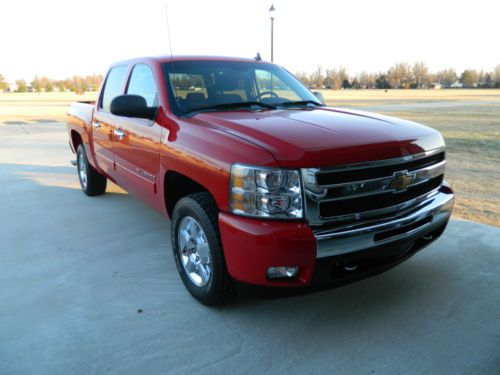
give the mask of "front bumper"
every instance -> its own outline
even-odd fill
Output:
[[[236,280],[247,283],[266,286],[303,286],[311,284],[317,285],[343,283],[362,278],[381,272],[406,259],[438,238],[444,231],[452,211],[454,200],[453,192],[447,185],[443,185],[437,194],[428,199],[412,212],[396,218],[369,224],[340,229],[313,231],[306,223],[281,221],[267,221],[246,218],[225,213],[219,214],[219,224],[228,272]],[[270,280],[266,278],[268,268],[278,266],[301,267],[298,278],[291,280]]]

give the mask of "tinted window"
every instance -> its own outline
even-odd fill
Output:
[[[127,91],[127,94],[139,95],[145,98],[148,106],[153,107],[157,106],[157,93],[156,86],[153,74],[151,68],[148,66],[143,64],[139,64],[134,67],[131,75]]]
[[[116,96],[120,95],[122,86],[124,82],[126,76],[127,70],[127,66],[119,66],[111,69],[107,77],[102,97],[101,106],[104,110],[109,111],[111,102]]]

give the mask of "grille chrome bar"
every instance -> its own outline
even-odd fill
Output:
[[[371,218],[386,215],[391,215],[391,217],[395,217],[396,213],[404,213],[411,209],[430,198],[438,193],[439,187],[425,194],[396,205],[386,207],[379,209],[358,212],[354,214],[341,215],[328,218],[328,222],[335,223],[349,221],[357,221],[367,220]]]
[[[443,180],[445,166],[444,153],[444,147],[427,152],[398,158],[326,168],[306,168],[301,170],[304,188],[306,217],[310,225],[319,227],[328,224],[336,226],[345,226],[350,224],[358,224],[376,217],[380,220],[392,218],[417,206],[423,201],[436,194]]]
[[[352,170],[364,168],[370,168],[382,166],[386,166],[394,164],[400,164],[420,159],[437,154],[441,152],[444,152],[446,148],[444,146],[439,148],[421,153],[395,158],[379,160],[372,161],[368,162],[356,163],[344,165],[335,166],[324,168],[313,168],[319,172],[331,172],[345,170]]]
[[[332,198],[323,199],[322,202],[336,200],[347,199],[376,194],[383,192],[400,192],[405,190],[410,187],[426,182],[433,178],[444,174],[446,161],[441,162],[415,171],[409,172],[407,170],[401,171],[401,175],[405,175],[411,178],[411,182],[403,189],[398,189],[390,184],[399,176],[396,171],[392,176],[362,181],[351,182],[336,184],[320,187],[330,190],[337,188],[344,188],[342,189],[336,189],[337,194]]]

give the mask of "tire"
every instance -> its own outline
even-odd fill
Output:
[[[92,167],[88,161],[85,150],[82,144],[80,144],[77,149],[77,163],[78,175],[82,191],[89,196],[93,196],[102,195],[106,191],[107,181],[106,177],[99,173]]]
[[[218,225],[218,209],[213,199],[209,193],[195,193],[182,198],[175,206],[171,224],[171,236],[173,253],[177,269],[184,284],[193,297],[205,305],[217,305],[225,303],[236,295],[234,283],[227,271]]]

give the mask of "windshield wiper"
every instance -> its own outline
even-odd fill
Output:
[[[276,109],[276,106],[274,105],[269,104],[256,101],[249,101],[247,102],[240,102],[230,103],[220,104],[213,106],[214,108],[218,109],[222,109],[229,108],[227,109],[238,108],[246,108],[254,106],[259,106],[263,108],[274,109]]]
[[[286,107],[301,106],[307,106],[310,104],[312,104],[316,106],[324,106],[324,105],[318,102],[310,100],[304,100],[300,101],[289,101],[278,104],[278,106]]]
[[[190,117],[195,115],[198,113],[208,111],[228,110],[233,109],[244,108],[259,107],[269,109],[274,109],[278,108],[274,105],[264,103],[255,101],[247,101],[249,102],[244,102],[224,103],[211,106],[207,106],[195,108],[191,109],[186,115]]]

